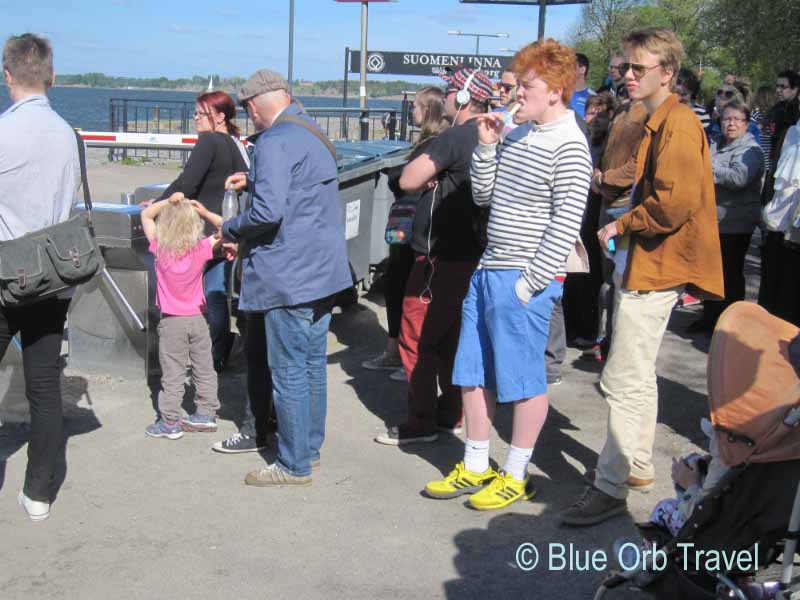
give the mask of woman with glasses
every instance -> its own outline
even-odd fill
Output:
[[[239,139],[239,129],[235,122],[236,108],[232,98],[222,90],[201,94],[196,100],[194,119],[198,140],[178,178],[165,190],[160,199],[168,198],[175,192],[183,193],[186,198],[196,199],[210,212],[221,215],[225,179],[234,173],[249,170],[249,162],[246,152]],[[217,372],[221,372],[232,346],[233,338],[230,332],[226,285],[230,268],[224,258],[220,257],[208,263],[203,280],[207,306],[207,314],[211,335],[214,367]],[[207,224],[207,235],[213,234],[213,228]]]
[[[689,327],[694,331],[712,331],[722,311],[734,302],[744,300],[745,293],[744,263],[753,232],[760,220],[761,210],[760,197],[764,171],[764,159],[762,150],[758,142],[748,130],[751,114],[747,105],[737,99],[732,99],[724,105],[720,121],[722,130],[721,138],[711,145],[712,161],[723,267],[725,298],[720,301],[704,300],[702,317]]]
[[[722,85],[716,90],[714,104],[714,108],[711,125],[708,131],[709,140],[712,144],[720,141],[723,137],[723,127],[721,121],[722,114],[727,104],[735,100],[742,104],[746,105],[745,99],[741,91],[734,86],[730,85]],[[760,142],[760,131],[757,125],[749,120],[747,126],[747,130],[753,137],[757,143]]]

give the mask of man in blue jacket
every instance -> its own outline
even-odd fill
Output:
[[[291,101],[286,80],[274,71],[263,69],[256,72],[240,89],[239,96],[258,132],[249,140],[255,145],[249,174],[236,173],[225,184],[248,189],[251,195],[248,210],[223,224],[223,237],[238,243],[243,265],[240,310],[262,314],[266,332],[268,364],[272,374],[278,430],[278,453],[275,463],[247,474],[245,483],[258,486],[310,485],[312,465],[318,463],[325,430],[326,404],[326,342],[334,294],[352,285],[346,250],[342,204],[338,192],[337,165],[316,124]]]

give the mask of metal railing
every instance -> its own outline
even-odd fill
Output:
[[[114,98],[109,100],[109,132],[191,134],[195,132],[193,119],[195,107],[195,102]],[[405,139],[408,132],[407,119],[404,115],[410,114],[406,104],[410,104],[404,96],[403,107],[400,111],[396,109],[366,109],[343,107],[317,108],[305,108],[306,112],[312,116],[330,139],[360,139],[364,140],[387,139]],[[190,150],[141,149],[117,148],[109,150],[109,160],[119,160],[131,157],[142,158],[175,159],[185,162]],[[253,133],[253,125],[244,110],[238,108],[235,122],[245,136]]]

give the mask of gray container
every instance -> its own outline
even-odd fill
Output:
[[[390,207],[393,201],[393,195],[389,189],[385,169],[405,162],[409,143],[396,141],[350,142],[336,141],[336,145],[339,171],[339,187],[345,213],[345,228],[348,247],[348,256],[355,280],[368,288],[371,281],[370,268],[388,256],[388,247],[384,240],[384,233]]]
[[[139,379],[159,374],[157,328],[160,313],[155,303],[156,283],[152,258],[141,226],[139,201],[160,196],[167,184],[139,187],[132,193],[126,193],[123,204],[95,203],[94,220],[97,236],[107,263],[108,272],[146,328],[141,332],[115,297],[107,282],[99,277],[76,291],[69,313],[70,366],[80,371]],[[401,142],[335,142],[341,199],[343,204],[349,260],[356,282],[370,283],[370,266],[381,261],[389,252],[383,238],[389,207],[393,199],[386,183],[385,167],[405,162],[408,144]]]

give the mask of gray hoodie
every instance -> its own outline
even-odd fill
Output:
[[[751,233],[760,221],[761,209],[760,199],[764,170],[764,159],[762,149],[751,133],[745,132],[742,136],[727,145],[723,138],[718,142],[713,143],[711,147],[719,229],[720,234],[730,234]]]

